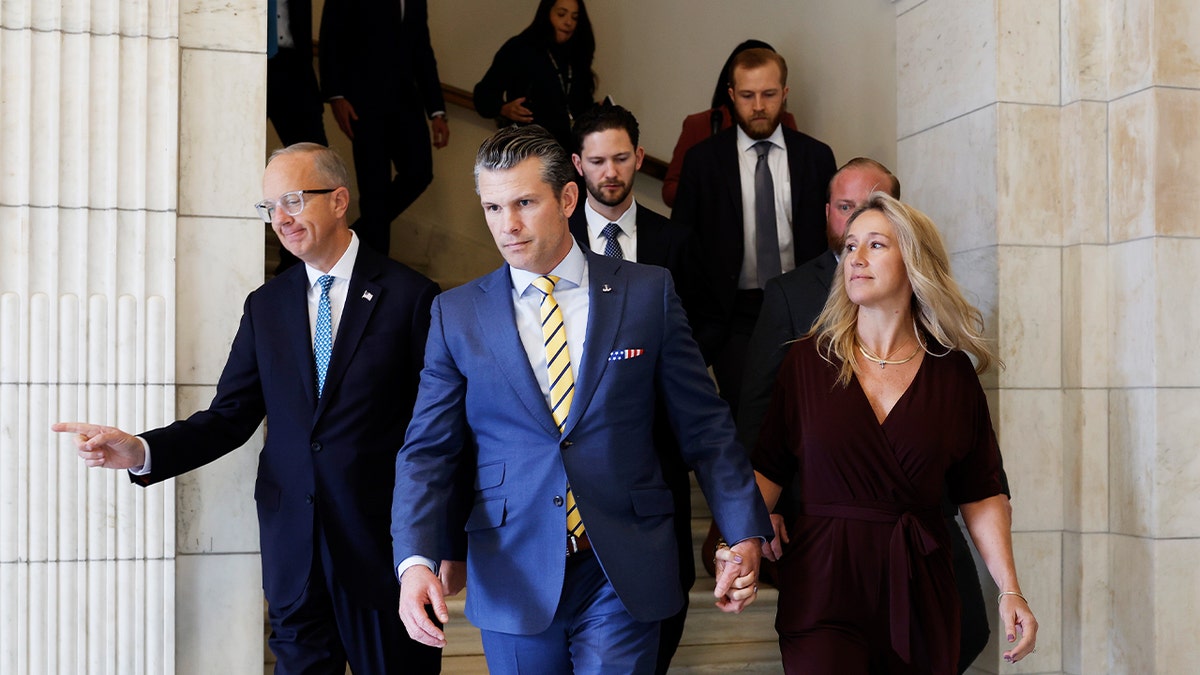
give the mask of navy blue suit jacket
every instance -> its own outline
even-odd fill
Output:
[[[209,408],[166,427],[141,434],[150,444],[152,473],[131,478],[142,486],[168,479],[219,458],[244,444],[266,416],[269,431],[260,455],[255,490],[260,529],[264,587],[269,604],[283,607],[299,597],[308,579],[314,552],[314,529],[319,521],[329,545],[334,573],[352,597],[365,606],[396,611],[398,596],[389,538],[394,461],[411,414],[436,283],[360,245],[336,339],[322,397],[317,401],[307,299],[308,279],[303,265],[297,265],[247,296],[241,322]]]
[[[770,524],[745,454],[738,444],[726,404],[717,395],[692,338],[668,273],[663,269],[588,254],[589,316],[583,353],[577,357],[576,391],[563,433],[556,427],[517,333],[509,266],[441,295],[433,304],[430,334],[414,417],[397,463],[392,532],[397,563],[412,555],[443,559],[444,531],[465,527],[468,537],[468,618],[481,629],[518,634],[536,634],[549,627],[564,588],[566,512],[562,499],[569,478],[595,554],[623,605],[636,621],[657,621],[676,614],[683,605],[671,493],[664,479],[653,436],[655,399],[662,397],[685,460],[694,468],[721,529],[732,539],[771,535]],[[443,496],[454,492],[456,467],[466,464],[475,473],[472,505],[464,522],[456,521]],[[644,350],[638,355],[610,361],[618,350]]]

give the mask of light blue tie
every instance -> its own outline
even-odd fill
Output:
[[[321,293],[318,305],[314,341],[314,350],[316,373],[316,382],[317,396],[319,399],[322,394],[332,350],[333,339],[332,328],[331,305],[329,295],[329,290],[335,278],[330,275],[323,275],[317,280],[321,287]]]

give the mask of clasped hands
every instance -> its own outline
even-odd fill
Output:
[[[762,553],[760,547],[765,545],[755,538],[745,540],[730,547],[723,544],[715,552],[716,584],[714,595],[717,599],[716,605],[722,612],[740,613],[757,598],[757,580]]]

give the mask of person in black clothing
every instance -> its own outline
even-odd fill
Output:
[[[535,123],[545,127],[568,152],[573,149],[572,129],[574,117],[583,113],[593,104],[596,80],[591,68],[595,49],[594,37],[584,0],[541,0],[533,21],[526,29],[506,42],[497,53],[489,69],[473,90],[476,110],[485,118],[496,118],[498,126]]]

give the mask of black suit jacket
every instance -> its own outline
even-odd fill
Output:
[[[402,20],[399,2],[378,2],[374,0],[328,0],[324,6],[320,29],[320,71],[322,92],[326,99],[342,95],[357,109],[416,102],[420,100],[427,116],[445,107],[429,32],[426,0],[405,0]]]
[[[690,589],[695,580],[695,566],[691,533],[691,485],[688,466],[683,458],[660,396],[656,406],[653,433],[655,447],[659,455],[665,480],[670,487],[675,505],[675,525],[679,551],[681,582],[685,589]],[[637,262],[666,268],[676,280],[681,279],[687,233],[680,225],[638,203],[637,208],[637,249],[635,253]],[[572,214],[569,220],[570,231],[583,251],[592,250],[584,207],[581,203]],[[677,289],[685,306],[684,293],[677,284]],[[603,249],[594,252],[603,255]]]
[[[689,313],[697,339],[708,360],[728,338],[728,325],[733,315],[744,251],[743,234],[743,205],[737,149],[737,129],[735,125],[697,144],[685,156],[672,219],[690,229],[693,260],[687,264],[697,277],[688,282],[697,301]],[[792,225],[795,261],[797,266],[827,250],[824,209],[829,182],[836,170],[833,152],[827,145],[805,134],[785,128],[783,133],[788,155],[792,203]]]
[[[749,343],[737,423],[740,439],[749,452],[753,450],[774,389],[777,374],[792,340],[799,338],[807,332],[823,308],[829,293],[838,263],[832,252],[827,250],[819,256],[768,282],[764,291],[763,305]]]
[[[255,492],[260,529],[264,587],[269,604],[282,608],[301,596],[314,558],[314,533],[319,521],[331,552],[333,572],[351,596],[364,606],[394,611],[399,600],[389,534],[395,458],[412,414],[436,284],[412,270],[360,245],[338,330],[322,397],[316,401],[314,362],[307,301],[308,279],[304,265],[296,265],[250,294],[210,408],[166,427],[141,434],[151,446],[151,474],[131,477],[142,486],[168,479],[219,458],[242,445],[267,416],[268,432],[259,460]]]

